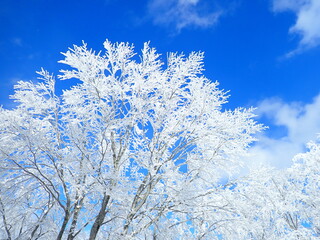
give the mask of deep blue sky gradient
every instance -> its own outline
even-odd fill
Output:
[[[152,16],[148,10],[148,0],[135,1],[123,0],[94,0],[90,1],[80,0],[27,0],[0,0],[0,104],[9,107],[8,95],[12,93],[13,84],[18,80],[32,80],[38,76],[34,73],[42,67],[58,75],[58,70],[65,66],[56,62],[64,57],[59,52],[64,52],[74,44],[80,45],[83,39],[91,49],[103,50],[103,43],[106,38],[112,41],[123,41],[134,43],[137,50],[141,49],[144,42],[148,41],[165,57],[167,52],[183,52],[187,54],[192,51],[205,51],[205,75],[210,79],[219,81],[222,88],[231,92],[230,102],[227,107],[234,108],[240,106],[255,106],[260,101],[266,98],[276,96],[281,98],[285,101],[293,101],[310,102],[312,98],[318,94],[320,89],[320,48],[314,48],[290,58],[284,58],[285,54],[296,48],[300,39],[298,35],[287,34],[289,29],[294,23],[295,15],[289,12],[281,13],[275,13],[271,11],[271,0],[240,0],[230,1],[230,6],[221,0],[215,2],[226,8],[226,12],[213,26],[205,28],[191,26],[184,28],[179,31],[171,24],[164,25],[154,24]],[[67,82],[58,82],[59,88],[64,88]],[[211,2],[205,0],[208,6]]]

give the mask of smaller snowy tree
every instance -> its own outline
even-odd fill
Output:
[[[293,159],[293,164],[290,168],[281,170],[269,168],[263,168],[253,171],[247,176],[236,180],[233,187],[223,192],[224,198],[231,203],[233,211],[230,215],[230,220],[225,222],[225,227],[221,229],[221,235],[228,239],[293,239],[319,239],[320,235],[319,209],[320,189],[320,145],[314,142],[308,143],[309,151],[305,153],[298,154]],[[226,232],[227,229],[232,230]]]
[[[318,239],[320,236],[320,218],[319,214],[320,198],[320,147],[319,142],[309,142],[307,146],[309,150],[307,152],[296,155],[293,160],[293,164],[287,171],[287,182],[289,182],[291,187],[289,188],[292,192],[290,201],[295,204],[292,208],[295,212],[291,212],[289,217],[285,218],[290,227],[299,231],[308,232],[307,236],[311,235],[314,239]],[[300,236],[304,236],[301,232]],[[294,225],[290,222],[296,223]]]
[[[222,106],[227,100],[225,93],[217,88],[219,84],[203,77],[203,53],[192,52],[188,57],[181,54],[170,53],[165,65],[160,59],[160,55],[146,43],[143,48],[140,58],[136,57],[132,46],[126,43],[113,44],[107,40],[104,44],[105,53],[96,53],[85,46],[76,46],[64,54],[65,59],[60,62],[70,66],[67,70],[61,70],[60,80],[77,79],[78,83],[58,96],[55,87],[55,78],[44,70],[40,71],[41,79],[37,83],[20,81],[15,87],[15,93],[12,97],[17,104],[16,108],[8,110],[2,108],[0,116],[0,218],[0,234],[9,239],[189,239],[217,239],[231,213],[235,213],[234,202],[229,202],[223,195],[229,188],[221,185],[221,180],[228,173],[233,173],[241,164],[241,159],[254,139],[252,135],[262,128],[252,118],[252,109],[222,110]]]

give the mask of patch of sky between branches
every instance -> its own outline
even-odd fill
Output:
[[[263,134],[268,137],[272,137],[274,139],[280,139],[285,137],[288,136],[288,129],[286,126],[282,125],[274,124],[273,120],[272,120],[266,116],[260,116],[257,121],[267,127],[264,131],[263,129]]]

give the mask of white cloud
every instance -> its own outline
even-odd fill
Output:
[[[296,15],[296,20],[295,24],[291,27],[289,31],[290,33],[299,34],[301,37],[298,48],[287,55],[290,56],[310,48],[320,45],[320,0],[273,0],[273,9],[275,12],[290,11],[294,12]]]
[[[259,142],[250,150],[252,155],[249,162],[253,162],[253,165],[266,164],[281,168],[290,166],[292,157],[298,153],[304,152],[306,143],[317,138],[320,131],[320,94],[314,98],[312,103],[308,104],[296,103],[285,103],[281,100],[276,98],[263,100],[258,106],[257,115],[261,117],[265,117],[270,120],[271,124],[270,129],[265,131],[259,138]],[[272,136],[273,128],[277,128],[281,127],[283,131],[281,137]],[[268,131],[272,134],[267,135]]]
[[[309,2],[309,0],[274,0],[273,5],[274,10],[277,11],[283,11],[287,10],[298,11],[301,7]]]
[[[206,1],[200,0],[150,0],[148,6],[148,11],[150,15],[153,19],[154,24],[159,25],[173,25],[178,32],[182,29],[188,27],[192,26],[196,27],[205,28],[209,27],[215,24],[223,12],[220,10],[216,10],[208,11],[208,9],[201,4]]]

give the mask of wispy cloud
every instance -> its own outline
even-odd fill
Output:
[[[195,27],[206,28],[211,26],[215,24],[223,13],[222,9],[213,8],[213,4],[209,5],[209,3],[203,0],[150,0],[148,6],[148,11],[153,20],[154,24],[158,25],[173,26],[178,32],[187,27]]]
[[[250,160],[258,165],[262,163],[272,165],[276,167],[288,167],[291,163],[292,157],[298,153],[304,152],[306,143],[311,140],[315,140],[320,132],[320,94],[313,99],[312,103],[306,104],[298,103],[294,102],[290,103],[286,103],[277,98],[266,99],[259,104],[257,112],[258,116],[267,118],[271,123],[270,129],[265,131],[265,133],[259,137],[259,141],[251,150],[251,155]],[[276,136],[273,134],[268,134],[268,131],[272,132],[274,128],[281,128],[281,136]]]
[[[291,33],[300,35],[301,39],[297,48],[286,55],[289,57],[296,54],[306,50],[320,45],[320,0],[273,0],[273,10],[276,12],[291,11],[296,14],[296,21],[294,25],[290,28],[289,32]]]
[[[23,45],[22,39],[17,37],[12,39],[12,43],[17,46],[22,47]]]

